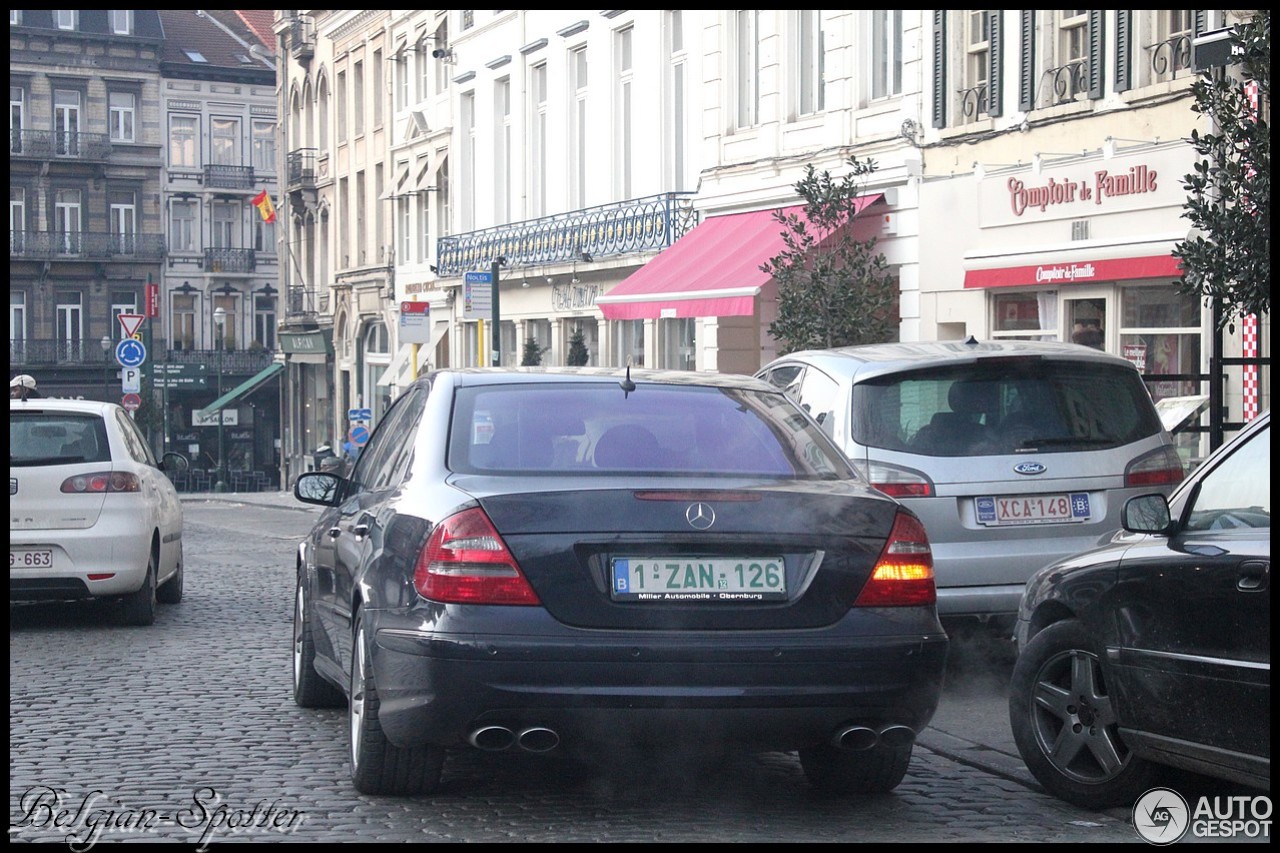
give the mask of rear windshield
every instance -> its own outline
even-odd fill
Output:
[[[11,465],[28,467],[103,462],[111,460],[105,425],[101,417],[96,415],[62,412],[28,411],[10,413],[10,443]]]
[[[455,399],[448,464],[451,469],[467,473],[528,472],[576,474],[634,472],[833,479],[855,476],[841,455],[814,424],[781,393],[717,388],[642,384],[627,394],[616,383],[596,384],[526,384],[460,388]]]
[[[956,456],[1105,449],[1121,446],[1159,433],[1162,428],[1150,395],[1136,372],[1122,367],[1079,362],[1001,361],[989,365],[915,371],[857,384],[853,389],[853,439],[864,446],[931,456]]]

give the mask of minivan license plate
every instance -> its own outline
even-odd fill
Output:
[[[784,560],[780,557],[716,558],[693,556],[672,556],[656,558],[628,556],[613,558],[611,593],[615,601],[671,602],[682,601],[764,601],[785,600],[786,592]]]
[[[980,524],[992,526],[1007,525],[1082,522],[1090,517],[1090,502],[1088,493],[1070,493],[1064,494],[998,496],[983,496],[975,499],[976,518]]]

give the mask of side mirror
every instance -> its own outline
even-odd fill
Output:
[[[344,481],[340,476],[329,472],[308,472],[300,475],[295,482],[293,490],[295,498],[305,503],[327,506],[337,506],[340,488]]]
[[[161,458],[159,467],[163,471],[187,471],[191,464],[185,455],[170,451],[163,454]]]
[[[1130,499],[1123,506],[1121,521],[1125,530],[1136,533],[1157,534],[1169,534],[1173,528],[1168,503],[1165,497],[1159,494],[1138,496]]]

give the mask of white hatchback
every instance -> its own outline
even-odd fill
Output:
[[[10,399],[10,602],[85,599],[119,599],[122,622],[147,626],[154,621],[157,602],[178,603],[183,593],[183,516],[178,494],[130,416],[116,404],[80,400]],[[166,453],[164,465],[186,467],[185,457]]]

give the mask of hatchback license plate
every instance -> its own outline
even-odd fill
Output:
[[[21,568],[51,568],[53,564],[53,550],[10,550],[10,569]]]
[[[1090,517],[1090,502],[1088,493],[1006,496],[985,496],[974,499],[978,522],[984,525],[994,526],[1028,524],[1084,522]]]
[[[691,556],[673,556],[657,558],[627,556],[614,558],[612,562],[612,596],[614,600],[662,602],[685,601],[761,601],[786,600],[784,560],[780,557],[719,558]]]

